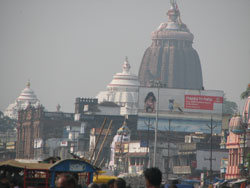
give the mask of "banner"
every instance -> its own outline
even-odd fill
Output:
[[[178,112],[183,113],[188,112],[193,113],[198,112],[196,113],[213,114],[222,114],[222,108],[223,98],[224,94],[223,91],[215,90],[197,90],[179,89],[165,88],[161,88],[139,87],[139,113],[144,113],[153,114],[156,112],[158,101],[159,103],[159,111],[172,112]],[[158,98],[159,95],[159,100]]]
[[[214,110],[214,103],[217,103],[222,104],[223,102],[223,97],[208,96],[200,95],[185,95],[185,103],[184,108],[189,109],[195,109],[210,110]]]

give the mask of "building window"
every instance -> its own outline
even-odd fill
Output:
[[[135,165],[135,158],[130,158],[130,165]]]

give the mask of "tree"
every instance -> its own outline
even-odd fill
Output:
[[[249,97],[250,95],[250,85],[249,83],[245,91],[241,93],[241,99],[245,99]]]
[[[233,115],[237,113],[238,111],[238,107],[236,103],[232,101],[227,100],[226,96],[225,98],[224,96],[223,107],[222,105],[223,109],[223,114],[228,114]]]
[[[0,113],[0,131],[7,131],[9,129],[13,129],[16,125],[16,120],[12,119],[11,120],[8,116],[4,116],[3,112],[1,110]]]

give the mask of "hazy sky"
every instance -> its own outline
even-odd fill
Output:
[[[137,74],[144,52],[151,44],[150,34],[163,22],[167,21],[166,11],[170,8],[169,0],[35,0],[0,0],[0,110],[2,111],[17,98],[30,78],[32,88],[43,105],[50,111],[54,111],[56,106],[59,102],[63,111],[74,112],[75,97],[94,97],[99,91],[104,90],[114,74],[121,71],[125,56],[129,58],[133,73]],[[243,103],[240,99],[240,95],[250,81],[250,0],[180,0],[177,1],[182,20],[194,35],[194,41],[193,46],[198,52],[201,62],[205,89],[222,90],[226,93],[227,98],[236,102],[242,107]]]

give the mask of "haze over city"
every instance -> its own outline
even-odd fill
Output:
[[[75,97],[95,97],[99,91],[106,90],[106,85],[110,82],[114,74],[122,71],[122,65],[126,55],[132,67],[131,71],[137,75],[144,51],[151,45],[150,34],[163,22],[167,21],[166,13],[170,6],[169,0],[149,1],[138,0],[116,1],[109,0],[105,1],[67,1],[63,0],[47,1],[19,1],[0,1],[0,23],[1,27],[0,36],[0,74],[1,96],[0,110],[2,111],[19,96],[29,79],[32,88],[40,101],[47,109],[53,111],[59,102],[63,111],[73,112]],[[193,47],[198,51],[202,67],[204,88],[212,90],[223,90],[228,99],[236,102],[242,110],[243,101],[239,99],[241,92],[245,90],[250,80],[250,39],[249,35],[250,31],[249,13],[250,1],[246,0],[234,1],[235,0],[207,1],[191,0],[187,1],[177,0],[182,20],[194,35]]]

